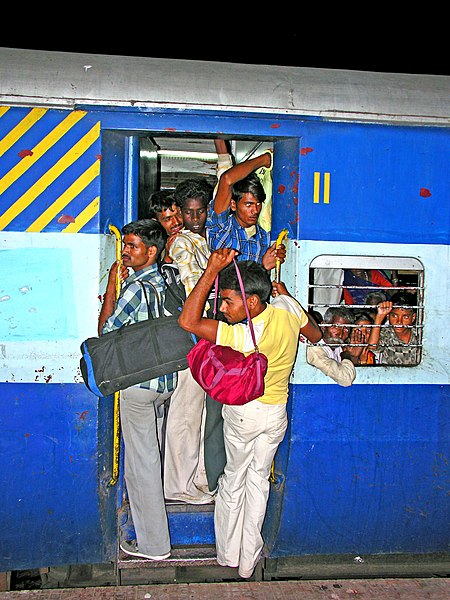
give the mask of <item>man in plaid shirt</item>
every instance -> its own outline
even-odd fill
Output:
[[[232,248],[238,251],[237,260],[253,260],[263,265],[268,272],[275,267],[277,256],[283,263],[285,256],[285,249],[283,245],[277,250],[274,244],[270,247],[270,234],[257,223],[266,197],[262,183],[254,171],[262,167],[269,168],[272,164],[272,152],[266,152],[257,157],[244,161],[233,166],[221,175],[215,196],[210,206],[206,225],[209,243],[211,250],[222,248]]]
[[[161,477],[161,459],[157,431],[155,405],[165,402],[171,395],[177,384],[177,372],[127,388],[121,392],[120,405],[121,425],[125,448],[125,479],[136,536],[136,540],[120,542],[121,550],[130,555],[155,560],[162,560],[170,556],[170,538]],[[99,318],[99,334],[107,333],[126,324],[147,320],[149,307],[153,317],[157,317],[164,302],[166,285],[157,267],[157,260],[165,245],[167,237],[163,227],[156,220],[144,219],[127,224],[122,228],[123,238],[122,262],[116,261],[110,269],[106,291]],[[115,300],[117,275],[123,283],[119,298]],[[134,271],[129,275],[128,267]],[[148,299],[144,296],[143,285]]]

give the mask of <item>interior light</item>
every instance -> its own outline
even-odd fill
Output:
[[[166,150],[158,150],[157,152],[158,156],[166,158],[175,158],[186,159],[199,160],[209,162],[217,162],[218,158],[217,153],[211,152],[186,151]]]

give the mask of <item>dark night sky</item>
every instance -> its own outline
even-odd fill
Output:
[[[381,8],[375,4],[378,12],[374,17],[375,7],[358,23],[348,14],[332,15],[323,7],[305,15],[301,8],[280,26],[281,18],[279,14],[272,18],[268,10],[263,18],[252,18],[252,22],[241,19],[227,27],[226,33],[220,33],[219,18],[213,18],[209,26],[202,24],[201,17],[188,23],[184,22],[183,16],[178,16],[176,24],[163,18],[153,19],[150,27],[142,17],[143,26],[125,27],[119,16],[114,28],[102,21],[102,29],[89,25],[71,32],[62,27],[54,27],[47,33],[41,30],[32,39],[18,34],[16,29],[4,28],[0,45],[10,47],[104,54],[139,56],[263,64],[405,73],[450,74],[447,46],[448,33],[444,26],[445,18],[434,11],[432,16],[421,10],[417,17],[402,13],[400,17],[393,16],[392,11],[380,14]]]

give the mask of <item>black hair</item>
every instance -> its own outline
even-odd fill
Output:
[[[143,211],[146,219],[158,219],[158,214],[166,210],[171,209],[174,204],[176,204],[173,190],[159,190],[151,194],[146,202],[143,207]]]
[[[356,311],[354,314],[354,323],[356,323],[361,320],[365,320],[369,321],[369,323],[373,324],[374,320],[372,316],[368,312],[364,311]]]
[[[189,199],[196,198],[200,198],[205,208],[207,207],[212,198],[213,192],[213,187],[204,179],[186,179],[178,184],[175,189],[174,196],[175,202],[179,207],[183,209]]]
[[[258,176],[254,173],[250,173],[248,176],[237,182],[233,184],[232,189],[232,199],[237,203],[241,200],[244,194],[249,193],[253,194],[256,199],[263,204],[266,198],[266,194],[263,186]]]
[[[308,310],[308,314],[315,320],[318,325],[320,325],[322,322],[323,317],[321,313],[318,311],[313,309],[309,309],[311,310]]]
[[[166,232],[159,222],[151,218],[149,219],[143,219],[131,222],[123,226],[121,231],[123,235],[133,234],[139,237],[147,248],[155,245],[158,251],[157,255],[158,257],[165,246],[167,238]]]
[[[393,303],[393,306],[404,306],[413,310],[416,305],[416,298],[415,294],[410,293],[403,291],[398,291],[391,296],[389,300]]]
[[[261,302],[267,302],[272,290],[272,286],[269,275],[262,265],[250,260],[246,260],[237,262],[243,283],[245,292],[247,296],[254,294],[258,296]],[[229,289],[241,294],[241,291],[234,263],[232,263],[223,269],[219,276],[219,283],[220,289]]]

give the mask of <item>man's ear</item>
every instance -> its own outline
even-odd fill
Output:
[[[152,245],[147,248],[147,254],[149,258],[153,258],[156,260],[158,252],[158,250],[156,246],[154,245]]]
[[[234,213],[237,209],[237,202],[235,200],[231,199],[230,204],[230,208]]]
[[[247,296],[247,304],[250,310],[256,307],[260,301],[259,297],[257,294],[254,294]]]

